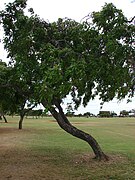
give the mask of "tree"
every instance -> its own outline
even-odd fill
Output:
[[[66,107],[67,111],[66,116],[73,116],[74,115],[74,111],[72,105],[72,103],[67,103],[67,109]]]
[[[88,118],[88,117],[92,117],[95,116],[93,113],[87,112],[82,115],[85,116]]]
[[[12,114],[16,113],[19,114],[20,118],[19,123],[19,129],[22,129],[22,125],[25,114],[34,107],[36,106],[36,104],[35,102],[31,102],[34,103],[31,107],[31,103],[29,103],[29,107],[28,106],[26,110],[24,105],[28,104],[27,101],[28,101],[31,94],[32,94],[31,87],[32,89],[32,85],[30,88],[25,80],[26,85],[22,82],[23,81],[18,79],[21,77],[18,77],[16,69],[16,66],[7,66],[7,64],[1,60],[0,63],[0,103],[0,112],[2,115],[6,123],[7,121],[4,115],[4,114],[9,113],[7,114]]]
[[[4,87],[2,88],[1,86],[0,91],[0,116],[2,119],[2,116],[5,121],[6,124],[7,122],[7,120],[5,116],[4,115],[10,112],[10,113],[13,112],[15,107],[13,103],[12,105],[13,94],[15,94],[8,89]],[[7,67],[7,64],[1,60],[0,61],[0,85],[1,85],[6,82],[7,82],[8,78],[10,75],[10,67]]]
[[[109,111],[99,111],[99,114],[97,114],[101,117],[111,117],[111,112]]]
[[[119,99],[123,98],[130,92],[129,96],[133,97],[134,77],[133,63],[135,55],[133,43],[134,39],[134,26],[128,22],[127,18],[124,17],[123,13],[112,4],[106,4],[100,12],[93,12],[92,15],[82,22],[80,23],[70,19],[60,19],[56,22],[51,23],[47,22],[35,15],[33,9],[29,9],[30,14],[29,16],[25,15],[24,9],[26,8],[26,0],[17,0],[13,3],[9,3],[1,13],[0,12],[1,22],[5,33],[4,40],[4,44],[8,54],[14,67],[16,67],[16,72],[19,78],[19,81],[23,81],[24,88],[28,78],[31,81],[28,87],[32,87],[32,100],[41,102],[51,113],[56,120],[60,127],[70,134],[87,142],[91,147],[95,155],[95,158],[100,160],[102,159],[107,160],[108,158],[104,153],[96,140],[91,135],[80,130],[72,125],[64,114],[61,104],[63,99],[70,93],[76,109],[82,103],[85,107],[89,101],[98,95],[103,102],[112,100],[115,96]]]
[[[35,116],[37,120],[37,117],[40,117],[42,114],[43,110],[41,109],[37,110],[31,110],[27,111],[26,116],[33,116],[34,117]],[[26,108],[26,110],[27,110],[27,109]]]
[[[123,111],[120,111],[120,116],[126,117],[124,116],[129,116],[129,112],[125,110],[121,110]]]

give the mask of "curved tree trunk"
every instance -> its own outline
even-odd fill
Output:
[[[59,105],[61,104],[55,101],[55,104],[59,111],[58,113],[53,106],[49,110],[53,116],[56,120],[60,127],[68,133],[74,136],[87,142],[91,147],[95,155],[95,159],[102,160],[109,160],[108,156],[104,154],[104,153],[98,143],[90,134],[86,133],[83,131],[73,126],[68,120],[63,111],[61,106]],[[44,106],[44,103],[43,104]]]

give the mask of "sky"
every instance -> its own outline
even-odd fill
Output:
[[[81,19],[90,13],[94,11],[100,11],[102,7],[105,3],[113,3],[117,8],[122,9],[123,12],[125,16],[129,19],[131,19],[134,15],[135,17],[135,0],[56,0],[37,0],[39,1],[33,0],[27,0],[28,8],[32,7],[34,9],[35,13],[39,15],[42,18],[49,21],[50,22],[55,21],[59,18],[63,18],[67,17],[73,19],[77,21],[81,21]],[[127,104],[127,100],[125,99],[120,102],[117,102],[119,101],[115,99],[109,103],[105,103],[102,109],[102,110],[106,111],[113,111],[117,113],[118,115],[121,110],[127,110],[135,109],[135,96],[132,100],[132,102]],[[98,98],[96,98],[96,99],[92,101],[84,108],[81,106],[75,114],[79,113],[90,112],[96,114],[100,111],[100,102]],[[6,57],[6,53],[3,49],[3,47],[1,43],[0,45],[0,59],[2,59],[5,61],[7,61]],[[4,8],[4,3],[14,2],[12,1],[14,0],[0,0],[0,10]],[[70,100],[70,96],[68,96],[65,102],[69,102]],[[2,36],[2,29],[0,29],[0,40]],[[62,106],[65,108],[65,105]]]

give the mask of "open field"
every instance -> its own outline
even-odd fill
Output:
[[[105,152],[110,158],[110,162],[99,162],[92,159],[94,156],[89,146],[84,142],[68,134],[58,127],[57,123],[52,118],[30,119],[24,119],[23,130],[18,130],[18,121],[19,117],[7,117],[8,122],[7,124],[0,120],[0,180],[71,180],[131,180],[135,179],[135,118],[107,118],[109,119],[101,118],[70,118],[72,123],[79,128],[93,135],[98,141]]]

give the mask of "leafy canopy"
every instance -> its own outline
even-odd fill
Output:
[[[116,95],[118,99],[124,98],[126,95],[133,96],[134,80],[135,48],[134,44],[135,26],[129,23],[127,19],[123,14],[121,10],[117,9],[113,4],[105,4],[101,11],[92,13],[90,17],[80,23],[68,18],[60,19],[56,22],[51,23],[44,20],[34,13],[32,8],[29,9],[29,15],[26,15],[24,11],[27,5],[26,0],[15,0],[14,2],[7,5],[4,10],[0,12],[1,21],[5,34],[3,40],[4,45],[11,60],[10,64],[14,69],[17,82],[23,84],[23,88],[30,89],[33,95],[32,99],[42,102],[45,99],[48,105],[52,105],[56,99],[61,100],[64,98],[70,93],[77,108],[82,101],[85,106],[92,99],[98,95],[103,102],[112,100]]]

